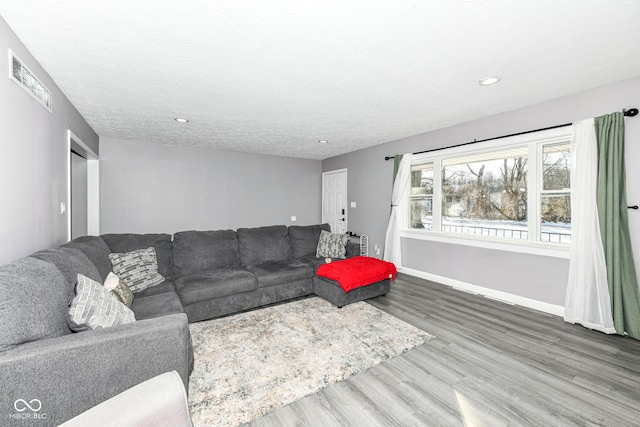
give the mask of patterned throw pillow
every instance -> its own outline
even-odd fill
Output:
[[[121,279],[115,289],[111,290],[110,293],[116,297],[121,302],[128,307],[131,307],[134,298],[134,294],[130,289]]]
[[[142,249],[126,253],[114,253],[108,254],[112,264],[114,273],[128,286],[131,291],[135,293],[164,282],[164,278],[158,272],[157,260],[155,250],[152,246],[146,249]]]
[[[327,232],[326,230],[322,230],[319,238],[316,255],[318,257],[341,258],[345,258],[346,252],[346,245],[349,238],[347,234],[338,234]]]
[[[128,307],[131,307],[134,296],[133,292],[129,288],[121,279],[112,272],[111,271],[105,280],[103,285],[105,289],[117,298],[117,299]]]
[[[71,329],[78,332],[89,330],[104,328],[121,324],[134,322],[135,318],[134,313],[112,295],[104,289],[102,285],[78,273],[76,287],[76,295],[73,299],[70,307],[67,322]]]

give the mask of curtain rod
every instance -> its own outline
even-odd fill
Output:
[[[541,128],[495,137],[479,140],[475,140],[468,142],[444,147],[415,152],[412,154],[420,154],[442,150],[469,145],[499,139],[522,135],[537,132],[553,129],[564,127],[572,125],[571,123],[564,124]],[[638,108],[632,108],[628,110],[624,109],[622,111],[624,116],[628,117],[632,117],[638,115]],[[385,161],[395,158],[395,156],[386,156]]]

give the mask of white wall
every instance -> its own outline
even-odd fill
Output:
[[[640,108],[640,76],[635,78],[501,114],[414,136],[328,159],[322,162],[322,171],[347,168],[349,174],[348,191],[349,201],[357,201],[357,208],[349,208],[349,227],[352,231],[368,234],[370,246],[384,244],[384,236],[390,209],[392,161],[385,161],[383,157],[402,153],[419,151],[566,123],[634,107]],[[406,252],[402,265],[415,270],[511,294],[554,305],[563,305],[568,271],[568,260],[536,255],[516,254],[507,252],[427,241],[403,239],[403,248]],[[640,168],[636,163],[640,158],[640,116],[625,119],[628,199],[630,205],[640,204]],[[632,243],[635,248],[636,266],[640,272],[640,211],[629,210]]]
[[[315,224],[321,221],[321,161],[200,148],[175,146],[101,138],[100,169],[101,233],[130,232],[142,233],[151,232],[172,233],[185,230],[209,230],[281,224]],[[289,221],[294,214],[298,222]]]
[[[0,192],[2,196],[0,214],[0,265],[44,248],[51,247],[65,242],[68,235],[67,213],[60,215],[60,203],[68,201],[67,178],[69,155],[67,148],[67,130],[71,130],[98,154],[99,136],[94,132],[4,21],[0,18],[0,122]],[[52,93],[53,114],[46,110],[21,88],[8,78],[10,48]]]

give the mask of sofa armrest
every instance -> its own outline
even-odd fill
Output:
[[[190,336],[186,314],[175,314],[97,330],[84,332],[24,344],[0,354],[0,381],[3,389],[0,395],[0,425],[35,425],[42,426],[57,425],[134,386],[167,371],[177,370],[187,390]],[[27,408],[24,402],[31,403]]]

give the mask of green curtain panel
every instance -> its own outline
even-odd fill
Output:
[[[619,112],[595,118],[595,124],[598,147],[597,203],[600,226],[605,255],[614,326],[618,335],[626,333],[633,338],[640,339],[640,302],[637,278],[631,244],[628,218],[626,192],[626,176],[624,154],[624,118],[623,113]]]
[[[396,154],[394,157],[394,164],[393,175],[392,186],[395,182],[396,178],[401,160],[402,160],[403,156],[402,154]]]
[[[393,157],[394,161],[394,164],[392,180],[392,190],[395,183],[399,168],[403,155],[401,154],[397,154]],[[393,209],[393,205],[391,205],[391,212]]]

